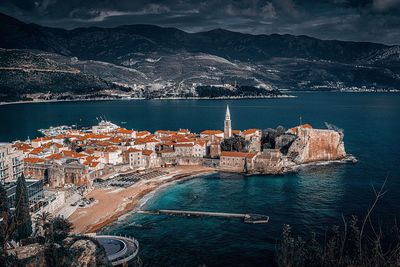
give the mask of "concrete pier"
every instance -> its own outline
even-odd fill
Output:
[[[183,216],[187,217],[191,216],[200,217],[209,217],[232,218],[237,218],[242,219],[244,223],[259,224],[263,224],[268,223],[269,217],[265,215],[255,214],[251,214],[229,213],[218,212],[196,211],[174,210],[144,210],[142,211],[137,211],[137,213],[145,214],[162,215]]]

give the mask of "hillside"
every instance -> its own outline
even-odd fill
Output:
[[[69,30],[44,27],[38,25],[25,23],[0,13],[0,47],[5,48],[1,51],[0,66],[1,91],[3,99],[31,92],[68,92],[72,94],[124,88],[130,96],[161,97],[196,95],[196,86],[220,86],[224,84],[261,87],[267,90],[286,88],[294,90],[337,90],[356,87],[400,89],[400,47],[373,43],[321,40],[305,36],[279,35],[252,35],[218,29],[205,32],[189,33],[173,28],[165,28],[149,25],[131,25],[112,28],[102,28],[94,27]],[[26,66],[23,57],[28,57],[31,75],[26,71],[22,71]],[[14,75],[17,79],[10,79],[10,74]],[[41,67],[48,71],[40,71]]]

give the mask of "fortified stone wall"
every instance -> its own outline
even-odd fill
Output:
[[[322,161],[343,159],[346,155],[344,144],[342,140],[344,138],[338,132],[331,130],[313,129],[303,128],[299,128],[298,137],[293,143],[290,147],[288,151],[288,158],[298,164],[311,162],[318,161]]]
[[[252,171],[265,174],[276,174],[283,173],[284,171],[284,160],[283,160],[281,152],[277,149],[268,149],[263,151],[263,154],[259,155],[255,158],[254,165],[254,170]]]

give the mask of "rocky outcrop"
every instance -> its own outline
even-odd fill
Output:
[[[280,149],[285,155],[291,145],[296,139],[297,138],[296,135],[292,134],[284,134],[275,138],[275,147],[276,149]]]
[[[69,245],[69,250],[75,255],[74,260],[71,265],[72,266],[86,267],[107,266],[111,266],[108,261],[107,256],[104,250],[96,240],[90,239],[86,239],[75,240],[72,238],[67,238],[64,242],[68,247]]]
[[[343,135],[337,131],[331,130],[320,129],[298,128],[298,138],[293,142],[288,151],[287,157],[289,159],[297,164],[321,161],[337,160],[345,158],[346,154],[343,141]]]
[[[22,266],[33,267],[71,266],[82,267],[111,266],[111,265],[103,248],[97,241],[87,237],[69,237],[64,240],[62,246],[58,244],[46,245],[36,243],[24,246],[20,246],[7,252],[11,255],[14,255],[18,261]]]

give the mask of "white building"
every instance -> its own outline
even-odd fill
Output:
[[[6,182],[15,181],[23,172],[23,156],[22,152],[17,150],[9,143],[0,143],[0,182],[2,183]]]
[[[97,124],[99,125],[92,126],[92,132],[95,134],[105,133],[109,133],[114,131],[121,127],[108,121],[102,120]]]

